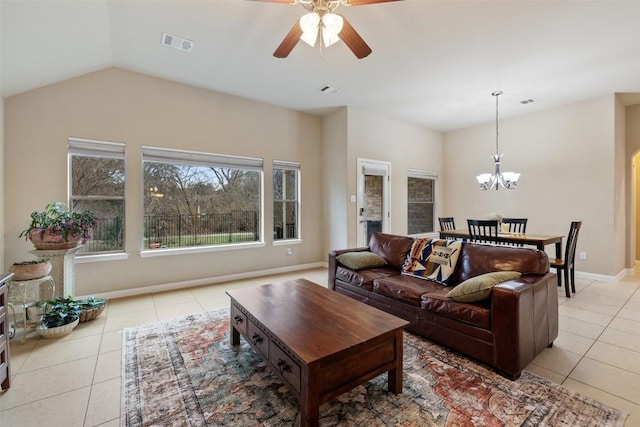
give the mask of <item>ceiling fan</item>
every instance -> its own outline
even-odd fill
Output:
[[[301,40],[313,47],[319,39],[320,49],[328,47],[337,42],[342,40],[359,60],[369,55],[372,50],[346,19],[342,15],[333,13],[338,6],[356,6],[395,1],[400,0],[253,0],[274,3],[300,4],[309,12],[296,22],[273,54],[276,58],[286,58],[297,44]]]

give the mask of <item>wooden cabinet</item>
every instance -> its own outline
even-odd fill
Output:
[[[8,287],[7,280],[14,274],[0,274],[0,381],[1,389],[5,390],[9,388],[10,384],[9,361],[9,324],[8,301]]]

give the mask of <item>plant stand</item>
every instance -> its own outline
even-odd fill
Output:
[[[12,326],[14,330],[18,328],[25,329],[20,342],[24,342],[28,329],[34,328],[39,322],[30,322],[27,317],[27,307],[31,304],[40,300],[44,290],[48,290],[52,296],[55,295],[55,282],[51,275],[36,279],[21,281],[8,280],[9,300],[14,322]],[[20,304],[22,311],[22,320],[18,320],[15,309],[14,304]]]
[[[74,259],[76,255],[82,248],[82,246],[78,246],[70,249],[50,250],[31,250],[30,253],[41,259],[49,259],[52,269],[50,274],[58,285],[58,288],[54,296],[66,297],[67,296],[75,296],[74,271]]]

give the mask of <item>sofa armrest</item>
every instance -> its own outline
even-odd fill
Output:
[[[369,247],[359,247],[355,248],[330,251],[328,255],[328,288],[331,290],[335,290],[335,280],[338,262],[337,263],[336,257],[344,253],[353,252],[358,252],[369,251]]]
[[[558,305],[556,283],[556,275],[552,273],[547,273],[543,275],[525,275],[517,279],[502,283],[494,287],[491,294],[491,319],[494,344],[494,365],[508,375],[517,377],[520,373],[532,360],[555,340],[558,334]]]

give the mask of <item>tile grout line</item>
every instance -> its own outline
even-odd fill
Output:
[[[620,307],[616,313],[603,329],[598,335],[593,342],[570,371],[565,378],[562,385],[570,378],[572,374],[580,363],[586,358],[591,360],[595,360],[586,356],[591,349],[599,340],[601,336],[605,333],[607,329],[616,318],[620,312],[624,307],[631,299],[640,288],[640,285],[637,285],[635,291],[629,295],[624,304]],[[589,385],[589,386],[594,388],[600,391],[619,397],[605,390]],[[604,363],[610,366],[614,366],[606,363]],[[572,378],[570,380],[578,381]],[[624,370],[628,372],[627,370],[623,369]]]

